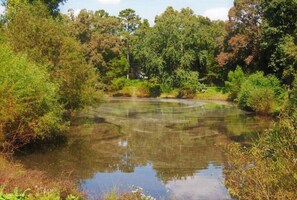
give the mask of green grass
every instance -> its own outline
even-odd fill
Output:
[[[207,87],[205,92],[200,92],[195,95],[195,99],[200,100],[216,100],[227,101],[228,99],[228,93],[226,93],[224,92],[224,88],[218,87]]]

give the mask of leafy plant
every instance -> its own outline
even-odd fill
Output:
[[[0,103],[0,134],[5,142],[4,147],[7,151],[11,151],[31,141],[37,137],[49,137],[54,133],[62,132],[65,128],[62,118],[62,113],[63,109],[58,101],[58,86],[50,81],[49,75],[44,67],[36,65],[28,61],[26,57],[21,55],[15,55],[7,46],[0,46]]]
[[[230,71],[228,74],[228,80],[225,82],[226,88],[230,93],[229,98],[231,100],[235,100],[237,98],[241,88],[241,86],[245,79],[245,75],[243,71],[240,66],[237,66],[236,70],[234,71]]]
[[[258,112],[261,114],[268,114],[272,112],[275,105],[279,103],[282,98],[283,91],[280,85],[280,81],[275,77],[271,75],[265,77],[262,72],[258,72],[251,75],[241,84],[241,89],[238,95],[239,102],[239,106],[242,108]]]

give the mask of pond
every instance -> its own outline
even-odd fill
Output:
[[[54,177],[65,176],[65,173],[71,172],[71,177],[77,181],[81,190],[85,191],[90,199],[95,199],[114,189],[119,192],[133,191],[137,186],[143,188],[144,193],[160,199],[231,199],[224,184],[224,168],[226,161],[223,150],[225,145],[231,140],[241,140],[250,135],[249,133],[260,132],[271,125],[271,120],[263,117],[258,117],[240,110],[235,105],[224,102],[213,102],[189,100],[163,99],[147,99],[111,98],[97,108],[91,108],[76,115],[72,122],[67,143],[53,149],[42,150],[22,156],[18,158],[27,168],[42,170]]]

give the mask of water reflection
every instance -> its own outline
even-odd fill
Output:
[[[268,119],[254,117],[238,109],[231,104],[215,102],[199,102],[191,100],[150,100],[128,99],[112,99],[108,102],[103,104],[99,108],[91,109],[78,114],[72,123],[69,139],[67,145],[51,151],[47,150],[20,157],[23,163],[29,168],[36,168],[47,171],[50,175],[55,176],[64,171],[72,171],[73,177],[80,182],[80,187],[86,191],[90,198],[111,190],[114,186],[120,191],[131,190],[132,185],[141,186],[151,196],[168,198],[172,195],[178,199],[230,199],[224,184],[223,170],[225,159],[220,144],[225,144],[228,137],[239,136],[246,132],[259,131],[271,125]]]

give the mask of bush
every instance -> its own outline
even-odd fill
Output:
[[[128,81],[127,78],[123,78],[125,77],[121,78],[113,79],[111,83],[110,90],[113,91],[118,91],[122,89],[123,89],[127,82]]]
[[[99,84],[98,81],[98,75],[96,69],[88,65],[84,57],[83,48],[70,34],[70,29],[57,18],[55,19],[49,15],[47,7],[41,1],[36,1],[32,4],[27,1],[17,1],[8,3],[7,15],[8,19],[8,28],[5,33],[5,39],[9,44],[13,51],[19,53],[26,53],[29,59],[38,65],[47,66],[47,71],[49,72],[51,81],[58,84],[59,102],[63,104],[66,109],[78,109],[87,105],[91,105],[99,100],[102,95],[98,91]]]
[[[229,99],[231,100],[235,100],[237,98],[241,88],[242,83],[244,82],[245,76],[244,72],[243,71],[240,66],[237,66],[236,70],[234,71],[230,71],[228,74],[228,81],[225,82],[226,88],[229,93],[230,91]]]
[[[161,86],[159,84],[155,83],[148,83],[150,97],[159,97],[161,94]]]
[[[194,97],[197,92],[203,89],[204,85],[198,82],[198,78],[199,76],[198,72],[191,71],[187,71],[183,69],[179,68],[174,72],[174,76],[173,87],[179,89],[179,93],[178,97]]]
[[[258,72],[251,75],[242,83],[241,89],[238,95],[239,101],[239,106],[244,109],[250,110],[264,114],[268,114],[272,112],[274,107],[279,103],[282,97],[283,92],[278,79],[273,76],[269,76],[265,77],[262,72]]]
[[[225,170],[226,176],[226,184],[231,194],[238,199],[296,199],[297,193],[297,168],[296,161],[297,153],[296,149],[297,145],[297,129],[296,112],[292,115],[283,115],[280,120],[273,128],[265,133],[253,144],[251,148],[244,148],[237,144],[230,145],[227,151],[228,165]]]
[[[0,101],[0,139],[5,140],[5,150],[12,151],[16,148],[20,147],[29,142],[37,137],[50,137],[53,133],[62,132],[65,128],[62,119],[62,108],[58,102],[58,86],[49,81],[49,75],[44,67],[38,66],[27,61],[26,57],[22,56],[16,56],[8,47],[2,46],[0,48]]]
[[[259,114],[260,114],[264,115],[272,112],[275,102],[275,97],[274,93],[272,89],[263,88],[259,88],[252,91],[251,90],[250,96],[248,99],[248,104],[251,108],[254,111]]]
[[[121,58],[115,58],[108,62],[108,66],[109,70],[106,74],[107,82],[109,82],[111,80],[115,79],[119,77],[125,78],[129,70],[129,64],[128,60],[124,57],[119,57]]]

